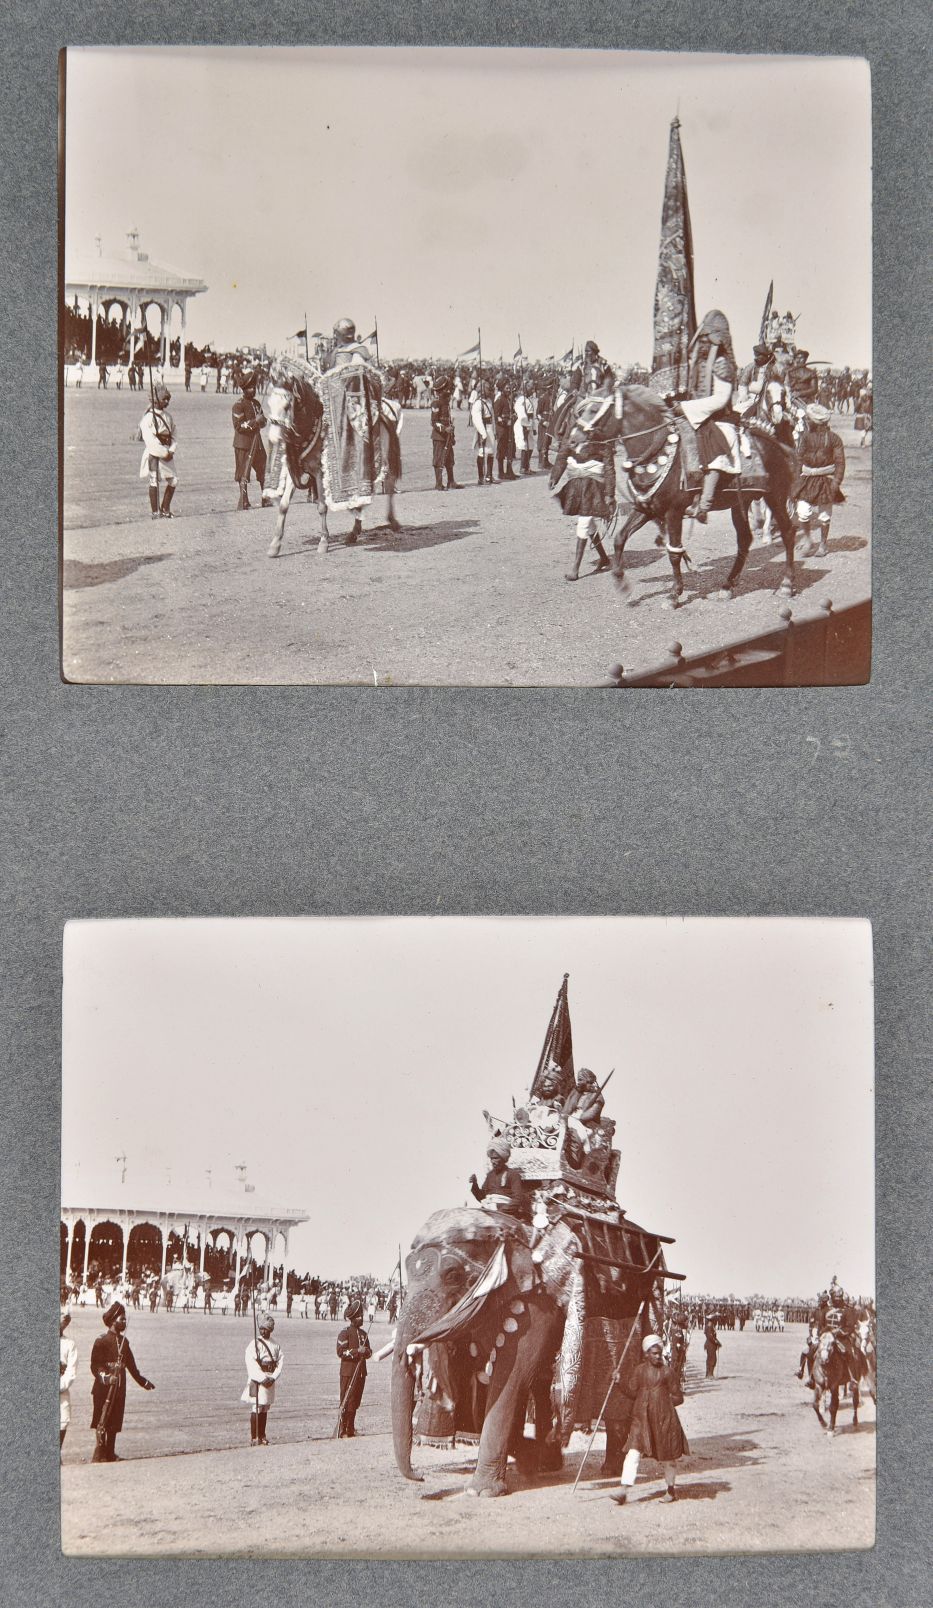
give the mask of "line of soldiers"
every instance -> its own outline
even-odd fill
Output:
[[[115,1301],[102,1313],[104,1332],[96,1338],[91,1349],[92,1399],[91,1427],[95,1432],[94,1463],[122,1461],[114,1446],[124,1423],[127,1376],[148,1393],[157,1387],[140,1371],[126,1335],[127,1312],[123,1302]],[[275,1318],[265,1311],[256,1319],[256,1332],[245,1348],[246,1384],[239,1400],[250,1407],[250,1446],[268,1446],[267,1424],[285,1362],[282,1348],[273,1337]],[[373,1354],[365,1327],[363,1301],[354,1295],[344,1311],[345,1324],[336,1337],[336,1354],[340,1361],[338,1418],[334,1434],[338,1438],[352,1438],[356,1436],[355,1422],[365,1389],[368,1361]],[[73,1318],[64,1304],[60,1313],[60,1450],[71,1421],[71,1389],[77,1376],[77,1346],[66,1332]]]

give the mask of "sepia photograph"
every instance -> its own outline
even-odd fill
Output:
[[[60,514],[62,677],[75,683],[709,687],[859,684],[870,679],[872,458],[871,87],[868,63],[855,58],[544,49],[71,47],[61,55]]]
[[[836,919],[443,918],[83,920],[65,926],[63,965],[60,1399],[61,1533],[65,1555],[95,1557],[561,1558],[850,1550],[874,1545],[876,1384],[872,933],[868,922]]]

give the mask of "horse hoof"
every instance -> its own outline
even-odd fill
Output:
[[[569,572],[565,574],[564,580],[568,582],[576,582],[579,578],[578,574]]]
[[[321,556],[323,557],[328,555],[329,547],[328,541],[325,539],[320,541],[317,548],[317,556]]]
[[[358,539],[358,534],[356,531],[352,531],[345,537],[345,545],[351,546],[356,544]]]
[[[792,598],[795,594],[795,589],[793,583],[787,580],[783,580],[779,588],[778,593],[780,597]]]
[[[730,602],[734,600],[735,594],[733,588],[725,587],[718,591],[716,595],[718,600],[726,602]]]
[[[280,547],[274,543],[267,549],[267,556],[271,559],[276,559],[279,557]]]

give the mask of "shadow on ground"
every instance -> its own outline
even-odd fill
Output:
[[[125,558],[96,563],[87,563],[77,560],[66,560],[63,565],[63,585],[65,589],[83,589],[117,582],[131,575],[144,566],[160,563],[174,556],[171,552],[132,558]]]

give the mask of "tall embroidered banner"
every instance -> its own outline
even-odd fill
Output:
[[[693,258],[693,247],[679,121],[676,116],[671,125],[662,214],[658,270],[654,307],[654,344],[651,383],[658,392],[687,390],[689,346],[696,329]]]
[[[560,1072],[562,1098],[574,1087],[574,1068],[572,1038],[568,993],[568,975],[565,974],[552,1011],[537,1067],[530,1089],[530,1096],[535,1094],[543,1071],[550,1069]]]

